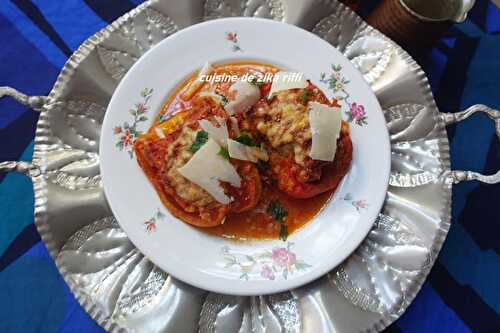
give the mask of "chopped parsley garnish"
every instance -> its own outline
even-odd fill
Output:
[[[189,151],[193,153],[194,153],[200,149],[208,140],[208,132],[207,132],[203,130],[199,130],[196,135],[195,142],[190,146]]]
[[[236,141],[242,144],[252,147],[257,147],[258,145],[249,134],[245,133],[243,133],[236,137],[235,140]]]
[[[284,241],[287,239],[288,235],[288,228],[284,221],[285,221],[286,217],[287,217],[288,213],[286,209],[279,201],[275,200],[270,202],[267,208],[267,213],[275,220],[280,223],[280,231],[279,238]]]
[[[229,153],[227,149],[223,147],[221,147],[219,152],[218,154],[223,157],[227,159],[231,158],[230,157]]]
[[[274,219],[280,222],[283,222],[286,218],[288,213],[287,212],[285,208],[279,201],[275,200],[270,202],[267,209],[267,213],[271,215]]]
[[[317,95],[317,93],[312,90],[306,88],[304,90],[303,88],[302,96],[301,94],[300,98],[304,103],[307,103],[310,98]]]
[[[261,80],[256,79],[258,78],[253,78],[249,83],[260,88],[261,87],[265,84],[265,82]]]

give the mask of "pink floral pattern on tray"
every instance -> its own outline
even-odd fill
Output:
[[[300,271],[305,270],[312,266],[297,258],[296,254],[292,251],[293,243],[287,242],[286,247],[275,247],[270,250],[266,250],[259,253],[249,254],[236,252],[227,246],[222,247],[222,255],[223,253],[226,268],[234,267],[239,271],[241,280],[248,280],[253,276],[259,276],[267,280],[274,280],[280,278],[287,280],[288,277]]]
[[[142,132],[138,128],[139,124],[148,120],[146,113],[150,110],[148,105],[153,93],[153,89],[144,88],[146,89],[141,90],[140,95],[142,97],[142,101],[136,104],[133,108],[129,110],[129,113],[132,117],[131,122],[126,121],[121,125],[114,126],[113,132],[117,137],[117,141],[115,145],[119,150],[128,152],[130,158],[134,158],[134,153],[133,146],[137,138]]]
[[[346,103],[347,109],[345,112],[347,116],[347,121],[350,123],[354,123],[360,126],[368,125],[368,119],[365,108],[362,104],[352,101],[349,93],[347,90],[347,85],[351,82],[345,78],[342,73],[342,65],[331,65],[331,70],[328,74],[324,72],[320,74],[320,82],[325,83],[332,92],[333,92],[335,100],[341,104],[342,100]]]
[[[354,199],[351,193],[347,193],[344,197],[343,200],[351,203],[351,205],[355,208],[357,212],[360,212],[365,209],[368,208],[369,205],[367,201],[362,199],[357,199],[359,200]]]
[[[237,32],[226,32],[226,40],[230,41],[232,45],[232,51],[235,52],[241,52],[243,51],[239,43],[238,36]]]
[[[157,212],[150,218],[143,222],[146,232],[151,233],[156,232],[157,228],[157,222],[163,219],[165,215],[158,209],[157,208]]]

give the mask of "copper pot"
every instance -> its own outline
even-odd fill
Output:
[[[419,49],[431,46],[455,23],[463,22],[469,11],[473,6],[476,0],[383,0],[373,12],[367,17],[367,22],[404,47],[408,49]]]

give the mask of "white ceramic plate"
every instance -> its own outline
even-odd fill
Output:
[[[269,20],[249,18],[230,18],[201,23],[185,29],[169,37],[145,54],[128,72],[115,91],[105,116],[100,140],[101,171],[106,197],[119,223],[136,246],[157,265],[175,277],[197,287],[225,294],[250,295],[274,293],[297,287],[322,276],[344,260],[360,243],[370,229],[385,199],[390,169],[390,149],[388,133],[383,114],[376,98],[360,74],[342,54],[325,41],[310,33],[294,26]],[[317,217],[286,240],[236,242],[206,234],[173,217],[164,206],[132,154],[132,146],[136,133],[146,131],[173,89],[206,62],[217,63],[231,62],[236,60],[257,60],[304,73],[307,78],[324,90],[328,97],[343,98],[343,117],[350,122],[354,150],[352,166],[333,198]]]

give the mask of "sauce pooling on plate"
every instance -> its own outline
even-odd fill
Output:
[[[298,230],[315,217],[332,196],[333,190],[328,191],[313,198],[305,199],[295,199],[276,189],[275,187],[264,184],[264,190],[260,201],[256,208],[250,211],[238,214],[229,214],[226,219],[225,223],[217,227],[204,229],[203,230],[213,235],[234,239],[272,239],[277,238],[286,239],[286,236]],[[279,202],[283,206],[287,213],[285,222],[286,228],[285,235],[280,223],[268,211],[270,205],[275,202]]]
[[[347,124],[340,119],[340,109],[335,101],[329,101],[321,90],[303,77],[287,83],[282,78],[289,74],[272,65],[252,62],[240,62],[212,66],[208,64],[178,87],[168,98],[157,119],[148,132],[140,136],[135,145],[138,161],[165,205],[174,216],[210,234],[235,239],[285,239],[312,219],[328,201],[349,168],[352,158],[352,145]]]

